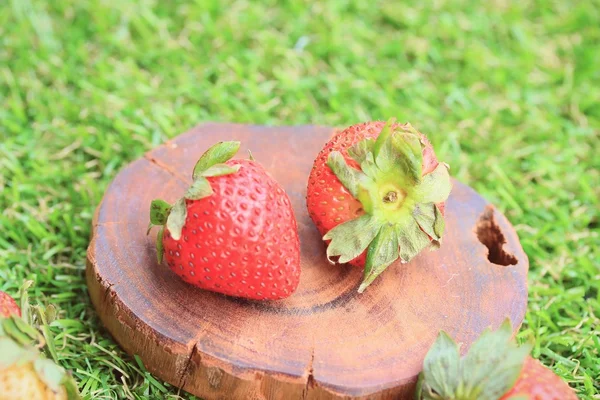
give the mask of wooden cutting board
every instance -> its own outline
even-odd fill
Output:
[[[93,224],[93,236],[88,251],[87,280],[91,299],[108,330],[128,353],[139,355],[150,373],[203,399],[410,399],[426,352],[441,328],[467,347],[486,327],[498,327],[505,318],[510,318],[516,331],[526,312],[528,260],[509,221],[470,188],[456,181],[446,207],[446,231],[441,250],[423,252],[407,265],[393,264],[361,295],[356,292],[363,272],[351,266],[330,265],[326,259],[324,245],[305,208],[306,181],[314,157],[335,130],[318,126],[274,127],[227,124],[204,124],[162,145],[123,169],[111,184],[97,210]],[[146,237],[150,201],[156,197],[175,202],[191,182],[190,175],[197,158],[211,145],[222,140],[242,141],[241,158],[247,148],[286,189],[295,209],[301,241],[302,278],[297,292],[286,300],[271,302],[252,302],[203,291],[181,281],[164,265],[157,265],[154,245],[156,230]]]

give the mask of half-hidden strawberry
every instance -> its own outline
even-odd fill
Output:
[[[200,288],[233,296],[261,300],[281,299],[290,296],[298,286],[300,274],[300,257],[297,225],[290,200],[284,190],[259,163],[251,159],[232,159],[239,149],[240,142],[220,142],[203,154],[193,170],[193,182],[183,197],[171,205],[161,200],[153,200],[150,211],[151,226],[161,225],[156,245],[159,263],[164,259],[169,267],[185,281]]]
[[[485,331],[472,345],[464,357],[460,356],[459,346],[446,332],[441,332],[426,356],[417,387],[416,400],[577,400],[577,396],[569,386],[551,371],[543,366],[540,362],[528,356],[531,349],[530,345],[518,346],[512,338],[513,334],[510,322],[508,320],[496,331]]]
[[[4,317],[6,318],[12,315],[21,316],[21,311],[14,299],[11,296],[4,292],[0,291],[0,318]]]
[[[365,268],[363,281],[359,288],[359,293],[363,291],[390,265],[398,259],[403,263],[407,263],[425,248],[435,249],[440,246],[444,228],[444,203],[452,190],[447,164],[438,162],[431,144],[424,135],[408,124],[397,124],[391,120],[386,123],[380,121],[364,123],[352,126],[336,134],[323,148],[316,159],[309,177],[307,192],[307,208],[312,219],[328,244],[327,256],[330,261],[337,257],[338,263],[348,263]]]
[[[76,400],[80,399],[76,383],[70,374],[52,360],[46,357],[41,349],[50,349],[47,324],[50,306],[47,308],[38,306],[37,321],[41,320],[44,326],[41,330],[25,321],[21,316],[21,312],[24,318],[30,319],[30,312],[25,290],[23,291],[21,302],[25,307],[21,311],[15,302],[7,293],[0,292],[0,400]],[[31,284],[25,283],[24,290]],[[49,350],[55,360],[55,353]]]

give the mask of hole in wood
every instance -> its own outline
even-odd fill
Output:
[[[495,219],[493,207],[488,205],[476,225],[476,233],[480,242],[488,248],[488,260],[495,264],[505,266],[512,265],[516,265],[518,261],[514,255],[504,250],[503,246],[506,242],[505,237]]]

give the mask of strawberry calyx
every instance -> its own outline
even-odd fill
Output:
[[[444,222],[442,213],[436,204],[444,202],[448,198],[451,188],[448,166],[442,162],[431,172],[422,177],[423,150],[426,146],[419,133],[409,124],[392,127],[394,120],[390,119],[385,125],[376,140],[366,139],[357,143],[348,150],[348,154],[360,169],[351,166],[340,152],[334,150],[329,154],[327,164],[350,194],[362,203],[363,215],[334,227],[324,235],[323,240],[330,241],[327,250],[327,257],[332,262],[332,257],[338,257],[339,264],[349,262],[367,251],[363,282],[357,291],[362,292],[390,265],[399,258],[405,264],[426,247],[439,248],[444,229]]]
[[[469,400],[486,399],[495,400],[499,399],[512,388],[519,377],[527,356],[531,350],[531,345],[518,346],[512,338],[513,334],[510,320],[507,319],[497,331],[486,330],[471,346],[467,354],[461,358],[458,344],[445,332],[441,331],[436,340],[424,359],[423,370],[420,374],[415,399],[420,400]]]
[[[164,253],[163,242],[164,230],[166,226],[174,240],[179,240],[187,215],[186,200],[197,200],[211,196],[214,192],[207,178],[227,175],[235,173],[240,169],[240,165],[227,165],[226,162],[233,158],[239,149],[241,142],[233,141],[224,141],[211,146],[200,158],[193,169],[192,177],[193,181],[182,198],[178,200],[172,205],[165,201],[160,199],[153,200],[150,207],[150,222],[147,233],[155,226],[161,226],[156,239],[157,257],[159,264],[162,263]]]

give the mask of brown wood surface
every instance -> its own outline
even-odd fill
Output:
[[[225,124],[204,124],[150,152],[121,171],[110,186],[95,215],[92,241],[89,247],[87,277],[90,296],[104,324],[126,351],[140,356],[150,373],[205,399],[409,399],[426,352],[441,328],[467,346],[488,326],[497,327],[508,316],[516,329],[521,323],[526,309],[528,260],[510,223],[470,188],[456,181],[446,207],[447,227],[441,250],[422,253],[407,265],[392,265],[362,296],[356,292],[363,272],[355,267],[327,264],[323,244],[305,209],[305,183],[315,155],[334,131],[324,127],[268,127]],[[248,149],[285,188],[292,199],[298,221],[302,253],[302,280],[295,295],[279,302],[250,302],[204,291],[183,283],[166,266],[157,265],[154,244],[156,231],[146,237],[150,200],[159,197],[171,202],[180,197],[190,181],[190,172],[199,155],[218,140],[240,140],[243,144],[239,157]]]

